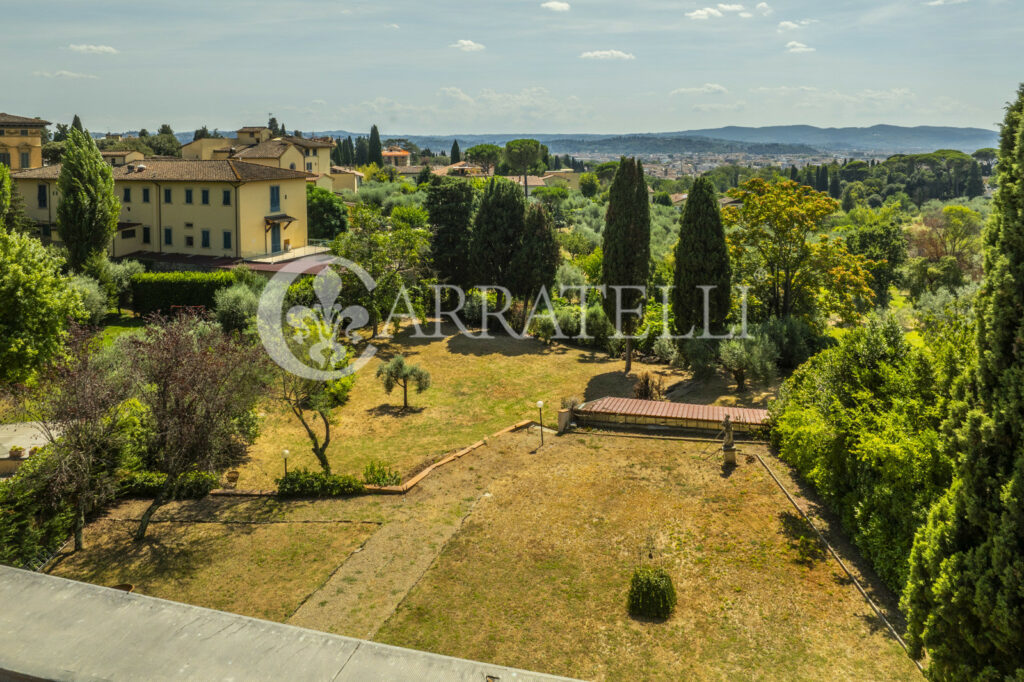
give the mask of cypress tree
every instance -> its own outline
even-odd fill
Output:
[[[78,114],[75,114],[73,118],[72,124],[72,128],[80,132],[84,131],[84,129],[80,118]]]
[[[356,166],[362,166],[369,163],[369,149],[366,137],[359,136],[355,142],[354,158]]]
[[[351,136],[348,136],[344,142],[343,145],[342,161],[343,165],[351,165],[355,163],[355,147]]]
[[[837,169],[833,169],[829,176],[829,184],[828,191],[830,196],[834,199],[840,199],[842,194],[841,184],[839,174]]]
[[[676,334],[687,335],[692,329],[695,336],[701,336],[704,328],[703,291],[697,287],[711,285],[717,287],[709,293],[709,326],[712,334],[722,334],[730,310],[731,292],[731,268],[717,196],[713,183],[706,178],[701,177],[696,179],[689,193],[680,222],[680,234],[675,251],[674,285],[672,302]]]
[[[368,143],[368,162],[377,164],[379,166],[383,166],[382,147],[377,125],[372,125]]]
[[[524,223],[524,229],[518,250],[513,260],[513,272],[516,278],[512,290],[513,295],[522,298],[527,308],[537,296],[543,287],[550,287],[553,283],[560,259],[560,251],[555,235],[554,225],[544,206],[534,202],[527,207]]]
[[[910,574],[901,605],[908,615],[908,641],[914,655],[929,654],[929,676],[934,679],[969,680],[1024,679],[1024,513],[1024,351],[1024,189],[1024,88],[1021,84],[1016,102],[1010,105],[1001,132],[998,186],[993,213],[985,232],[984,279],[975,303],[977,359],[960,384],[964,400],[955,405],[945,423],[958,427],[950,442],[960,454],[957,475],[948,493],[931,508],[927,523],[917,532],[910,560]]]
[[[525,198],[522,191],[513,183],[503,178],[492,178],[487,184],[478,209],[471,238],[470,259],[477,284],[505,286],[511,290],[515,287],[514,258],[518,251],[524,228]]]
[[[984,194],[984,184],[982,176],[980,164],[975,160],[971,165],[965,188],[965,195],[969,198],[974,198]]]
[[[798,176],[799,172],[795,165],[791,165],[789,172],[790,180],[794,181],[794,182],[798,180]]]
[[[459,145],[456,138],[453,142],[450,152],[450,163],[454,164],[461,162],[461,153]]]
[[[622,157],[611,184],[606,214],[603,247],[602,282],[609,288],[604,299],[605,312],[614,325],[618,319],[619,302],[624,310],[638,307],[644,300],[640,290],[623,289],[618,297],[611,286],[646,286],[649,272],[650,248],[650,206],[642,165],[637,159]],[[621,332],[628,337],[636,328],[637,318],[631,314],[623,314]],[[627,338],[625,344],[626,361],[625,370],[627,374],[631,371],[632,339]]]
[[[65,143],[65,148],[57,184],[62,199],[56,211],[57,229],[67,249],[69,268],[78,272],[91,260],[105,258],[116,229],[121,205],[115,195],[111,167],[105,163],[95,143],[88,133],[72,128]]]
[[[428,212],[433,235],[431,241],[431,253],[433,265],[441,282],[468,289],[473,283],[472,261],[470,254],[472,235],[472,217],[475,193],[471,182],[460,178],[434,176],[427,186],[424,207]]]

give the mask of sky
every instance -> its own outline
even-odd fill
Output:
[[[1017,0],[785,0],[710,3],[706,0],[357,0],[35,0],[27,2],[0,1],[0,111],[66,122],[77,112],[92,132],[154,129],[165,121],[181,132],[206,125],[226,130],[265,122],[271,113],[290,129],[364,131],[376,123],[384,135],[474,133],[618,133],[670,131],[731,125],[867,126],[876,124],[996,127],[1024,74],[1024,3]]]

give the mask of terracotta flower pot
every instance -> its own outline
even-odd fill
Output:
[[[13,446],[9,452],[9,457],[12,459],[20,459],[24,458],[25,454],[25,449],[20,446]]]

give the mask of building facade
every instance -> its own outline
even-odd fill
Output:
[[[148,254],[168,254],[239,259],[252,259],[295,251],[307,245],[307,218],[305,189],[308,173],[234,160],[151,160],[140,163],[130,163],[112,168],[116,194],[121,203],[119,225],[111,249],[111,257],[132,256],[143,258]],[[61,166],[55,165],[12,173],[14,184],[24,197],[29,216],[37,221],[44,241],[61,242],[55,221],[61,196],[56,186]]]
[[[44,128],[51,123],[38,118],[32,118],[0,113],[0,164],[6,165],[12,170],[21,170],[43,167],[42,152],[42,137]]]

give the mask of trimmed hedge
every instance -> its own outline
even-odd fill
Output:
[[[348,475],[330,475],[319,472],[313,472],[303,469],[299,469],[290,472],[283,477],[276,480],[278,487],[278,497],[284,499],[309,498],[342,497],[358,494],[364,491],[364,486],[356,477]]]
[[[130,471],[120,477],[120,497],[151,499],[157,496],[166,481],[166,474],[160,472],[144,471]],[[200,499],[219,486],[219,480],[216,475],[208,472],[190,472],[181,478],[175,499]]]
[[[215,308],[215,295],[218,290],[232,286],[237,281],[231,271],[209,272],[189,272],[140,273],[132,276],[131,281],[132,298],[135,312],[145,315],[157,312],[169,312],[173,306],[201,307],[211,310]]]
[[[677,598],[671,578],[664,569],[644,566],[635,569],[631,581],[628,598],[628,607],[630,615],[652,618],[665,619],[670,616],[676,604]]]

